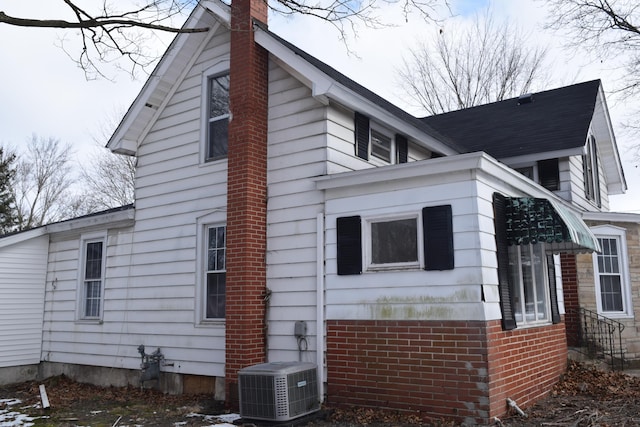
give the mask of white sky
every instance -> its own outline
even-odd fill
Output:
[[[83,73],[57,45],[61,36],[73,41],[75,32],[49,29],[24,29],[0,24],[0,143],[22,147],[34,133],[41,137],[54,137],[73,144],[80,162],[95,146],[93,138],[106,123],[113,122],[115,112],[123,112],[133,100],[144,82],[144,75],[134,81],[127,73],[105,68],[114,81],[102,79],[87,81]],[[451,0],[456,16],[439,25],[424,22],[417,14],[410,15],[407,23],[401,15],[399,6],[392,6],[380,11],[384,18],[396,26],[377,30],[359,29],[357,38],[349,40],[349,48],[356,53],[350,55],[333,27],[309,18],[288,19],[280,16],[271,16],[269,25],[271,30],[377,93],[411,112],[416,113],[403,99],[396,73],[409,49],[419,40],[436,36],[441,28],[444,32],[453,27],[453,20],[468,24],[475,9],[490,4],[498,16],[503,16],[531,33],[536,42],[549,44],[553,61],[552,78],[545,89],[598,78],[602,79],[606,91],[616,87],[615,77],[619,73],[585,54],[571,55],[560,48],[563,39],[542,30],[541,26],[546,16],[544,2],[533,0]],[[640,171],[635,167],[638,163],[629,149],[636,142],[624,133],[620,124],[632,103],[619,103],[610,94],[607,99],[623,162],[629,189],[626,195],[611,197],[612,210],[640,212]],[[0,11],[33,18],[35,11],[42,16],[57,17],[63,8],[61,0],[0,0]]]

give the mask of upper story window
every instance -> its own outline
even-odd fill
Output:
[[[559,160],[557,159],[549,159],[538,161],[535,166],[527,166],[515,168],[515,170],[530,179],[538,183],[547,189],[552,191],[556,191],[560,189],[559,166]]]
[[[596,140],[594,136],[590,134],[586,146],[586,153],[582,156],[583,164],[584,187],[585,191],[585,197],[599,206],[601,205],[601,200],[599,176],[599,171]]]
[[[229,74],[212,77],[207,78],[207,123],[205,160],[207,161],[227,157],[228,145],[229,100]]]
[[[79,283],[78,314],[80,319],[94,320],[101,319],[102,311],[104,288],[104,272],[105,262],[104,237],[95,237],[83,238],[81,248],[81,263]]]
[[[623,317],[632,315],[630,299],[629,278],[629,271],[627,261],[626,238],[626,230],[611,226],[601,226],[592,228],[598,239],[602,252],[593,254],[596,298],[598,313],[611,317]]]
[[[406,137],[400,134],[393,135],[392,132],[385,130],[380,126],[372,126],[369,117],[356,112],[354,121],[355,127],[355,147],[356,155],[365,160],[370,160],[370,155],[374,159],[386,164],[399,163],[406,163],[408,160],[408,141]]]

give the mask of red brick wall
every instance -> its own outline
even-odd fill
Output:
[[[268,56],[266,51],[254,42],[251,18],[267,21],[267,6],[263,0],[233,0],[231,8],[230,102],[231,117],[229,123],[227,212],[226,297],[226,370],[225,375],[227,404],[231,407],[237,407],[237,373],[241,368],[265,361],[264,324],[264,294],[266,286],[266,216],[267,122]]]
[[[489,363],[490,416],[502,416],[507,409],[506,398],[512,399],[523,409],[531,405],[550,391],[559,378],[566,371],[567,350],[564,323],[528,328],[520,328],[510,331],[502,331],[500,321],[492,321],[487,323],[487,332]]]
[[[507,412],[506,398],[510,397],[524,408],[549,391],[566,367],[566,345],[563,324],[507,331],[501,331],[500,321],[366,321],[328,320],[327,328],[328,403],[334,405],[357,405],[365,407],[384,407],[417,412],[425,419],[450,419],[473,424],[486,424],[495,416],[500,417]]]
[[[412,321],[344,321],[328,320],[327,326],[328,403],[336,405],[344,404],[368,407],[388,407],[403,410],[418,411],[426,418],[436,419],[443,418],[471,419],[481,423],[488,413],[487,374],[487,357],[485,322]]]
[[[572,347],[579,346],[579,336],[580,320],[578,312],[579,310],[579,292],[577,272],[576,254],[563,253],[561,256],[561,264],[563,291],[565,310],[566,311],[565,320],[567,340],[567,344]]]

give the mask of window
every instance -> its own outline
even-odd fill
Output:
[[[420,222],[420,213],[381,218],[367,218],[364,222],[360,216],[341,217],[336,219],[337,239],[337,275],[346,275],[363,274],[363,259],[366,269],[372,271],[380,270],[413,269],[422,268],[426,270],[450,270],[454,268],[454,258],[452,212],[451,205],[443,205],[422,208]],[[363,247],[366,251],[363,256]]]
[[[419,266],[418,241],[418,223],[417,218],[408,218],[406,219],[401,219],[377,221],[370,221],[370,268],[386,266]]]
[[[594,266],[595,286],[598,312],[607,316],[630,316],[630,295],[628,275],[628,268],[626,250],[626,233],[624,229],[611,226],[594,227],[602,252],[593,254]]]
[[[206,278],[205,315],[206,319],[220,319],[225,317],[226,285],[226,227],[222,226],[215,226],[207,228],[206,263]]]
[[[408,139],[403,135],[397,133],[394,137],[392,132],[388,130],[384,130],[382,126],[376,125],[372,126],[369,117],[357,112],[356,111],[354,121],[355,130],[354,134],[356,155],[365,160],[369,160],[370,155],[376,159],[386,163],[406,163],[408,160]]]
[[[387,162],[391,162],[391,153],[392,147],[391,138],[388,137],[379,132],[372,130],[370,139],[371,141],[371,154],[376,157]]]
[[[584,186],[585,192],[585,197],[599,206],[601,205],[601,199],[599,177],[599,171],[596,140],[594,136],[590,135],[587,142],[586,149],[586,154],[582,155],[583,163]]]
[[[99,319],[102,314],[103,292],[105,258],[104,247],[104,238],[82,239],[82,250],[80,276],[79,319]]]
[[[556,191],[560,189],[559,169],[558,158],[554,159],[542,160],[537,162],[538,172],[538,181],[542,186],[551,191]]]
[[[544,245],[539,243],[534,245],[510,245],[508,250],[509,258],[509,278],[512,288],[513,310],[517,324],[522,325],[532,324],[549,321],[549,302],[546,259]]]
[[[208,90],[207,97],[207,115],[206,158],[205,160],[213,160],[225,157],[227,155],[228,143],[229,102],[229,74],[208,78],[207,83]]]

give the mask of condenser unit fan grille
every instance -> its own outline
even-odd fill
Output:
[[[314,364],[299,362],[275,362],[248,367],[240,371],[238,375],[239,385],[240,411],[241,417],[276,421],[285,421],[314,412],[319,409],[317,370]]]

